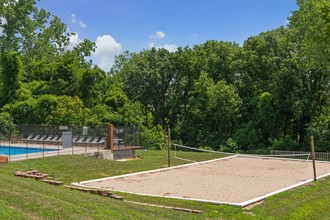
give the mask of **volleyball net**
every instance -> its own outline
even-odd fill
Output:
[[[224,157],[237,155],[238,156],[248,157],[267,158],[287,159],[290,160],[303,160],[307,161],[312,159],[311,153],[305,152],[301,153],[293,152],[295,153],[277,154],[262,154],[264,155],[256,154],[248,154],[234,153],[218,151],[202,148],[198,148],[177,144],[173,144],[174,148],[173,158],[180,160],[182,160],[188,162],[197,162],[205,160],[215,159]]]

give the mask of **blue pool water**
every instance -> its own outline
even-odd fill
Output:
[[[0,146],[0,154],[9,155],[9,154],[12,155],[26,154],[35,153],[46,151],[53,151],[57,149],[52,149],[34,148],[26,148],[22,147],[6,146]]]

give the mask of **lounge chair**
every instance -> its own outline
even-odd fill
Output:
[[[56,144],[60,142],[61,142],[62,138],[62,136],[56,135],[48,142],[52,144]]]
[[[40,139],[41,137],[42,139],[42,135],[38,135],[38,133],[35,137],[30,139],[29,141],[34,142]]]
[[[51,135],[46,139],[43,141],[50,143],[54,141],[56,139],[58,139],[58,135]]]
[[[47,137],[47,135],[41,135],[39,139],[35,140],[37,142],[43,142]]]
[[[86,138],[87,139],[83,141],[83,143],[88,144],[94,139],[92,138],[94,137],[90,136]]]
[[[81,137],[77,140],[73,142],[76,144],[80,144],[84,142],[85,138],[84,136]]]
[[[73,139],[73,143],[79,139],[79,137],[78,136],[74,136]]]
[[[105,142],[105,137],[103,137],[96,143],[99,144],[104,144]]]
[[[99,142],[101,138],[100,137],[95,137],[91,142],[90,140],[89,144],[98,144],[98,142]]]
[[[93,139],[93,137],[91,136],[86,137],[88,138],[82,137],[81,136],[79,140],[74,143],[78,145],[81,144],[90,144]]]
[[[20,141],[25,142],[29,141],[30,140],[31,140],[34,135],[35,134],[29,134],[27,138],[20,139]]]
[[[48,142],[52,140],[54,136],[55,135],[50,135],[45,139],[43,140],[46,142]]]

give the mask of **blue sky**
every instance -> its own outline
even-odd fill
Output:
[[[234,41],[242,45],[247,38],[268,30],[287,25],[287,19],[292,11],[297,10],[296,0],[93,0],[42,0],[37,5],[58,16],[68,25],[71,32],[75,32],[76,36],[72,37],[72,44],[76,43],[85,38],[97,43],[98,49],[92,57],[95,63],[105,70],[108,71],[113,62],[113,56],[126,50],[138,52],[144,49],[148,49],[153,46],[157,48],[164,47],[172,51],[181,46],[200,44],[208,40],[215,40]]]

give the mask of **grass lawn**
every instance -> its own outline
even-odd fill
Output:
[[[202,210],[204,214],[193,214],[164,209],[135,205],[95,195],[53,186],[34,180],[15,177],[12,172],[19,170],[25,171],[35,169],[52,176],[57,180],[63,181],[67,184],[74,182],[147,170],[167,167],[167,151],[139,151],[142,159],[123,162],[115,161],[110,161],[73,155],[52,157],[16,162],[0,165],[0,219],[330,219],[330,177],[300,188],[273,196],[267,199],[260,205],[249,210],[225,205],[215,205],[171,199],[141,196],[129,194],[117,193],[124,196],[127,200]],[[213,155],[198,153],[187,153],[191,159],[198,160],[212,159]],[[178,165],[184,162],[173,159],[171,164]]]

